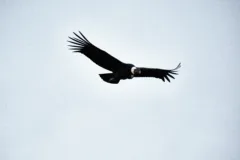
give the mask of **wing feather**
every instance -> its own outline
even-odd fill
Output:
[[[73,32],[73,34],[77,37],[69,37],[69,39],[71,40],[67,41],[74,45],[67,45],[72,48],[69,49],[74,51],[72,52],[78,52],[83,54],[91,60],[96,64],[103,68],[104,68],[110,71],[114,72],[118,70],[125,64],[116,58],[107,53],[106,51],[102,50],[94,45],[79,31],[80,35],[77,34]]]

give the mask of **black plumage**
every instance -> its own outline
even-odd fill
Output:
[[[107,73],[99,74],[100,77],[106,82],[114,84],[119,84],[120,80],[131,79],[135,77],[152,77],[161,79],[165,82],[166,79],[169,83],[170,82],[170,78],[176,79],[172,76],[177,74],[177,69],[181,67],[181,63],[174,69],[170,70],[153,68],[135,67],[135,65],[122,62],[116,58],[107,53],[106,51],[102,50],[94,45],[79,31],[80,35],[77,34],[73,32],[76,37],[70,37],[69,36],[71,45],[68,46],[72,47],[70,49],[74,52],[78,52],[83,54],[91,60],[96,64],[105,69],[111,71],[111,73]]]

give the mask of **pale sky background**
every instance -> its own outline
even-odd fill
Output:
[[[168,0],[123,0],[119,1],[103,0],[75,0],[62,1],[52,0],[31,1],[21,0],[0,0],[0,160],[240,160],[240,154],[240,24],[240,0],[184,0],[180,1]],[[132,63],[138,66],[170,69],[176,67],[178,63],[183,62],[179,74],[171,83],[165,83],[157,79],[137,79],[122,81],[117,85],[107,84],[97,74],[109,72],[97,66],[81,54],[73,54],[68,48],[67,38],[79,30],[93,43],[123,61]]]

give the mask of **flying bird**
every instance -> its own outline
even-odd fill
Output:
[[[175,79],[173,75],[177,75],[177,69],[181,67],[181,63],[179,63],[177,67],[171,70],[154,68],[137,67],[133,64],[125,63],[114,57],[105,51],[99,48],[93,44],[79,31],[80,36],[74,32],[72,33],[77,37],[69,37],[70,40],[67,41],[71,43],[70,48],[71,51],[72,49],[74,53],[75,52],[81,53],[87,57],[96,64],[101,67],[111,72],[112,73],[105,73],[99,74],[103,81],[113,84],[117,84],[122,80],[131,79],[139,77],[150,77],[162,79],[164,83],[166,79],[169,83],[171,78]]]

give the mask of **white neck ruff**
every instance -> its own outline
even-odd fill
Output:
[[[132,67],[131,69],[131,73],[134,74],[134,70],[138,68],[135,67]]]

